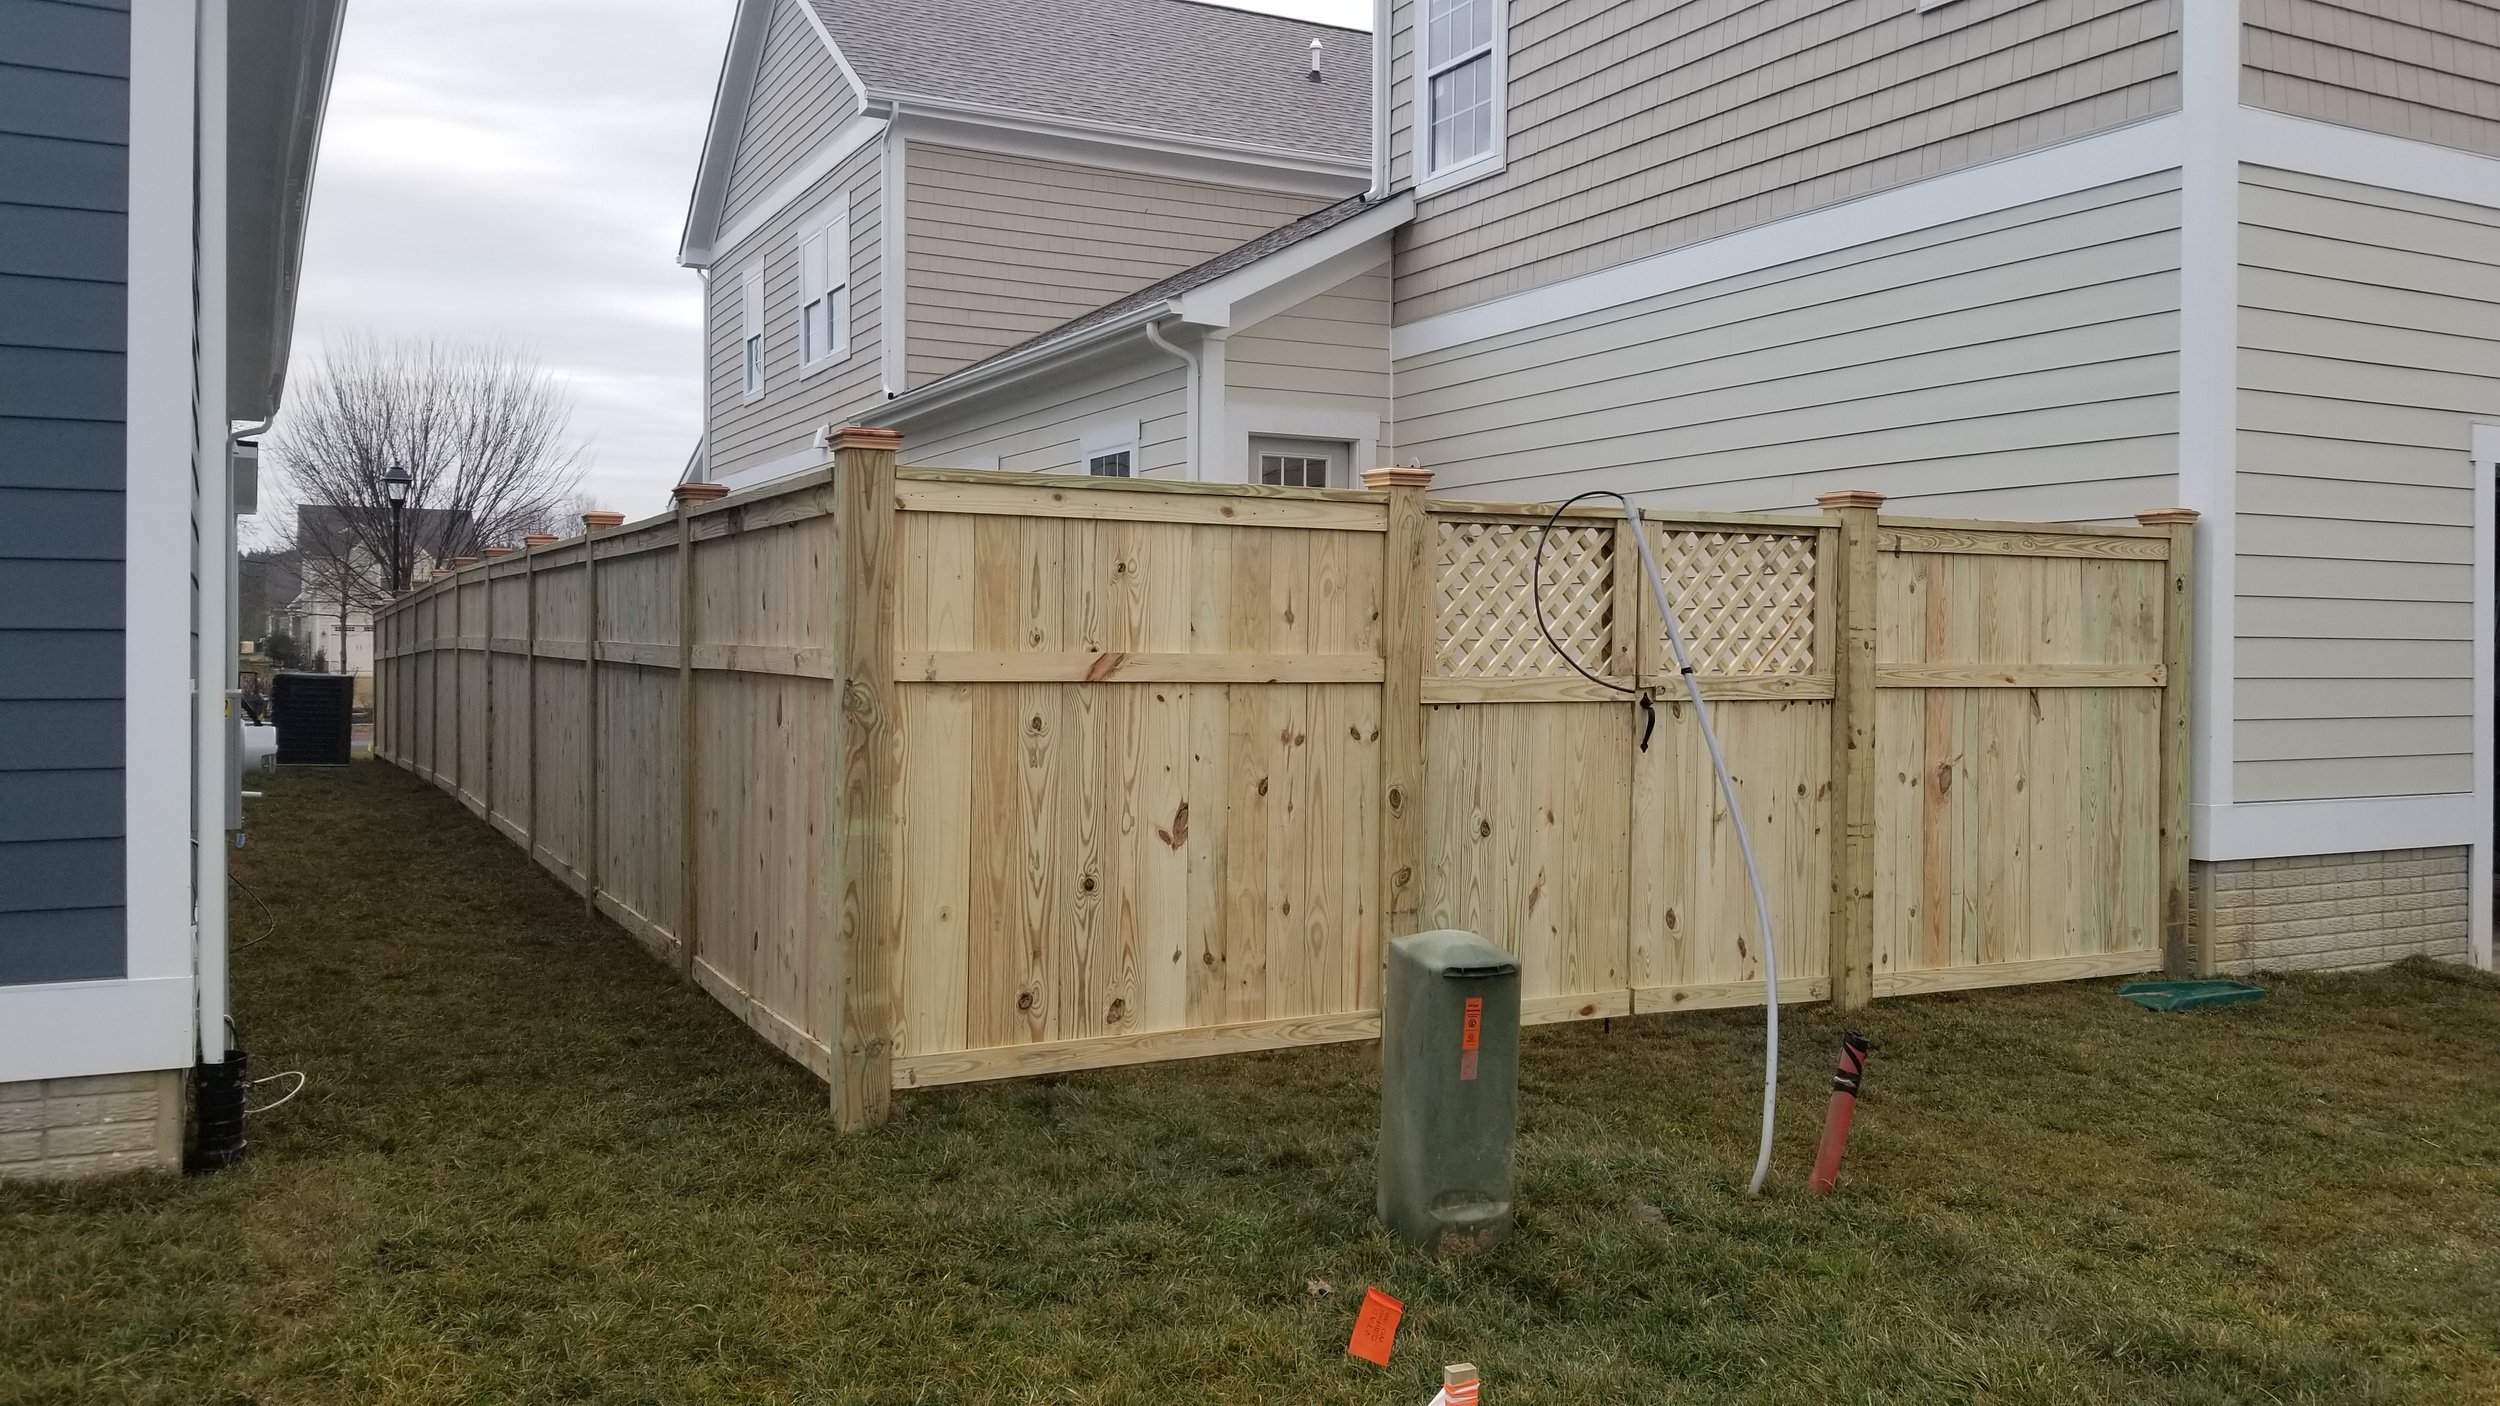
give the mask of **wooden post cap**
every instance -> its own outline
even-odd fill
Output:
[[[582,522],[586,531],[592,531],[619,526],[624,522],[624,514],[616,511],[592,511],[581,514]]]
[[[1879,509],[1886,500],[1886,495],[1866,490],[1841,490],[1818,495],[1817,504],[1828,512],[1849,509]]]
[[[903,443],[903,434],[898,430],[859,426],[845,426],[831,429],[828,440],[834,449],[873,450],[898,451]]]
[[[1365,487],[1374,490],[1385,490],[1399,488],[1428,489],[1434,476],[1430,469],[1417,466],[1384,466],[1363,471],[1362,477]]]
[[[2140,524],[2148,526],[2161,526],[2194,523],[2201,515],[2197,510],[2181,507],[2173,507],[2139,512],[2135,518]]]
[[[540,547],[558,542],[560,538],[555,534],[549,533],[530,533],[525,536],[524,540],[525,546],[532,548]]]
[[[727,485],[711,482],[685,482],[674,485],[673,500],[682,503],[696,503],[713,501],[725,496],[729,491]]]
[[[484,556],[491,559],[511,555],[516,549],[507,545],[488,546],[484,551]]]
[[[475,556],[456,556],[452,561],[451,565],[456,569],[478,564],[483,559]]]

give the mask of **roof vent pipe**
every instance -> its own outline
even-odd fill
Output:
[[[1321,56],[1324,45],[1322,40],[1315,37],[1309,42],[1311,67],[1310,65],[1309,79],[1314,82],[1322,81]]]

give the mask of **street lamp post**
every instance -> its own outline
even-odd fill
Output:
[[[404,592],[408,587],[409,566],[403,550],[402,518],[413,480],[405,467],[394,464],[381,477],[391,512],[391,558],[390,567],[393,593]]]

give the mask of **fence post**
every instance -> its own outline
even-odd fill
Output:
[[[1833,576],[1837,597],[1832,615],[1839,632],[1838,648],[1833,652],[1834,696],[1831,739],[1832,899],[1828,969],[1832,1004],[1843,1011],[1860,1009],[1872,1000],[1875,840],[1878,510],[1885,496],[1870,491],[1840,491],[1818,495],[1818,505],[1837,522],[1841,559]]]
[[[1423,790],[1427,786],[1422,681],[1431,668],[1439,608],[1434,528],[1426,503],[1433,472],[1422,467],[1390,467],[1370,469],[1362,475],[1365,487],[1385,493],[1387,510],[1382,607],[1383,683],[1380,732],[1381,963],[1375,963],[1376,978],[1386,957],[1385,941],[1419,932],[1423,847]]]
[[[484,725],[482,729],[485,745],[481,786],[483,793],[481,798],[490,829],[494,828],[497,813],[495,773],[497,752],[495,675],[497,602],[497,587],[494,572],[497,562],[515,550],[507,545],[485,548],[486,564],[484,568],[485,606]]]
[[[2164,596],[2164,681],[2161,722],[2161,775],[2159,825],[2163,939],[2166,969],[2174,975],[2210,975],[2214,966],[2209,932],[2198,932],[2192,918],[2190,849],[2194,596],[2194,527],[2199,512],[2185,507],[2139,512],[2141,525],[2166,527],[2170,537]]]
[[[840,713],[840,907],[835,965],[840,981],[835,1008],[833,1110],[840,1128],[855,1129],[885,1120],[890,1106],[901,921],[895,828],[900,749],[896,680],[895,466],[902,435],[887,429],[844,427],[831,436],[835,455],[832,490],[839,512],[840,567],[836,613],[842,622],[843,680]]]
[[[598,792],[600,764],[600,695],[598,669],[600,622],[595,550],[596,533],[623,524],[622,512],[595,511],[582,514],[585,611],[584,643],[585,701],[583,796],[585,841],[580,865],[586,915],[596,917],[601,865],[601,807]]]
[[[680,575],[678,680],[680,697],[681,893],[677,955],[680,975],[691,982],[698,948],[699,900],[699,799],[698,795],[699,749],[694,664],[696,593],[691,513],[695,504],[715,500],[727,494],[727,486],[716,483],[679,483],[673,491]]]
[[[525,743],[527,767],[525,854],[534,865],[538,862],[538,778],[540,770],[538,717],[539,713],[537,596],[535,584],[536,558],[541,549],[559,540],[554,534],[532,533],[523,538],[527,555],[525,561],[526,657],[525,678],[526,736]]]

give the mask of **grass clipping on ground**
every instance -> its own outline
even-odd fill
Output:
[[[2500,1379],[2500,986],[2426,965],[2371,976],[2281,980],[2262,1006],[2165,1018],[2116,1001],[2108,983],[1883,1002],[1862,1019],[1877,1045],[1840,1196],[1818,1203],[1801,1194],[1840,1026],[1819,1008],[1793,1012],[1774,1194],[1744,1199],[1758,1100],[1759,1014],[1698,1014],[1532,1030],[1525,1042],[1517,1240],[1482,1257],[1435,1263],[1388,1242],[1371,1222],[1375,1052],[1357,1045],[908,1094],[892,1127],[844,1140],[827,1124],[824,1091],[434,790],[373,763],[275,778],[237,865],[237,1019],[258,1073],[307,1070],[305,1094],[252,1124],[250,1160],[217,1179],[0,1190],[0,1401],[1423,1402],[1447,1360],[1479,1364],[1488,1402],[2491,1401]],[[1386,1372],[1342,1353],[1365,1284],[1404,1299],[1408,1314]]]

